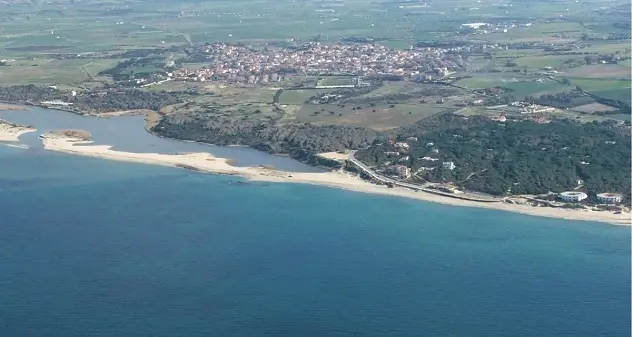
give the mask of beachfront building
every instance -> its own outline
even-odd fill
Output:
[[[448,162],[444,162],[443,161],[442,166],[444,169],[453,170],[456,166],[453,162],[449,161]]]
[[[55,100],[51,101],[44,101],[40,102],[40,105],[45,106],[72,106],[73,104],[73,103],[61,101],[59,100]]]
[[[411,175],[411,170],[409,167],[402,165],[395,165],[391,167],[390,166],[390,171],[395,174],[400,178],[401,178],[405,179],[410,177]]]
[[[583,192],[571,191],[566,191],[568,192],[563,192],[559,194],[559,196],[563,201],[568,202],[581,202],[581,201],[586,199],[587,198],[587,194]]]
[[[617,204],[621,202],[622,200],[622,196],[621,194],[613,193],[601,193],[597,195],[597,199],[599,203],[606,204]]]

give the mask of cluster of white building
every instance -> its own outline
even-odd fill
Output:
[[[512,111],[518,112],[522,114],[527,114],[547,112],[555,112],[555,107],[546,106],[535,104],[524,102],[514,102],[509,105]]]
[[[587,194],[583,192],[573,191],[566,191],[568,192],[563,192],[559,194],[560,199],[566,202],[571,202],[573,203],[580,202],[588,198]],[[613,193],[601,193],[597,195],[597,201],[602,204],[617,204],[621,202],[623,198],[621,194]]]
[[[341,74],[366,76],[373,75],[392,75],[409,77],[427,73],[444,76],[465,66],[465,62],[460,55],[446,55],[446,50],[435,48],[400,50],[372,44],[328,44],[312,43],[302,47],[293,49],[270,46],[259,48],[223,43],[214,43],[201,46],[199,51],[209,59],[210,65],[206,68],[177,70],[174,74],[177,79],[194,79],[200,81],[214,80],[232,82],[263,83],[279,81],[286,74],[300,73],[317,74]]]

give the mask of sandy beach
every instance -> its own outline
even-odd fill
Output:
[[[20,105],[16,105],[3,103],[0,103],[0,110],[15,111],[22,111],[27,110],[29,109],[25,107]]]
[[[143,115],[148,115],[146,114],[154,113],[154,111],[145,109],[137,109],[133,110],[126,110],[109,112],[97,113],[90,113],[89,115],[93,117],[102,118],[106,118],[122,116]]]
[[[24,134],[36,131],[36,129],[29,127],[17,125],[0,119],[0,141],[7,142],[19,142],[19,137]]]
[[[236,167],[228,164],[227,159],[215,157],[208,153],[192,153],[171,155],[151,153],[136,153],[112,150],[110,145],[85,145],[92,142],[57,134],[50,133],[42,135],[44,147],[48,150],[72,154],[114,160],[195,169],[203,172],[221,174],[238,175],[254,181],[312,184],[368,193],[396,196],[458,206],[487,208],[553,218],[590,221],[621,225],[631,225],[630,213],[616,214],[612,212],[583,210],[573,210],[545,207],[535,207],[528,205],[509,204],[504,202],[490,203],[483,203],[458,199],[400,188],[393,188],[372,184],[352,175],[341,172],[307,173],[287,172],[256,167]],[[79,143],[83,146],[73,146]]]

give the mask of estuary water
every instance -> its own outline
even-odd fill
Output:
[[[56,128],[78,128],[90,130],[96,143],[109,144],[126,151],[170,153],[207,151],[216,155],[235,159],[242,165],[270,164],[286,170],[312,170],[292,160],[242,148],[218,147],[158,138],[143,131],[143,117],[89,118],[58,111],[33,108],[29,111],[0,111],[0,118],[37,127],[39,131],[20,138],[30,149],[0,146],[0,336],[14,337],[235,336],[581,336],[630,336],[630,228],[593,223],[558,220],[490,210],[456,207],[400,198],[364,194],[309,185],[254,183],[233,177],[202,174],[179,169],[119,162],[60,154],[43,150],[37,135]]]
[[[114,149],[125,151],[136,152],[171,154],[189,152],[208,152],[218,157],[232,159],[235,166],[247,166],[270,165],[278,169],[297,172],[320,172],[321,170],[286,157],[277,156],[245,147],[226,147],[161,138],[144,131],[145,121],[144,116],[121,116],[109,118],[99,118],[84,116],[63,111],[30,106],[26,111],[6,111],[0,110],[0,118],[17,124],[30,125],[38,129],[37,132],[26,134],[20,138],[21,142],[35,149],[42,148],[42,143],[38,136],[43,133],[58,129],[81,129],[89,131],[95,144],[101,144],[112,145]]]

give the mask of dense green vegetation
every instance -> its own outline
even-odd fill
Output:
[[[532,97],[530,96],[525,98],[525,101],[534,103],[542,105],[550,106],[562,109],[566,108],[570,108],[578,106],[595,102],[596,101],[586,95],[582,92],[577,90],[566,92],[562,92],[551,94],[545,94],[538,97]]]
[[[408,141],[410,148],[407,154],[414,172],[422,167],[435,167],[434,170],[420,172],[419,176],[426,180],[434,182],[453,182],[465,189],[479,191],[497,195],[514,194],[537,194],[570,190],[577,188],[588,192],[590,197],[602,192],[620,192],[629,200],[630,192],[630,127],[616,122],[597,122],[581,124],[570,120],[555,120],[547,124],[539,124],[526,120],[498,123],[481,116],[466,117],[449,114],[443,114],[397,130],[397,139],[405,141],[410,137],[417,137],[417,141]],[[369,165],[383,165],[394,160],[384,153],[395,150],[389,142],[381,142],[358,152],[356,156]],[[443,161],[453,161],[457,167],[452,171],[440,168]],[[434,162],[420,159],[427,156],[440,159]]]
[[[0,102],[24,104],[38,104],[43,101],[61,100],[74,104],[68,109],[80,112],[96,112],[94,113],[142,109],[148,109],[156,111],[165,106],[181,102],[181,99],[176,95],[163,92],[153,92],[143,91],[135,89],[118,90],[106,90],[98,92],[90,92],[80,93],[75,96],[70,92],[48,87],[41,87],[33,85],[0,87]]]
[[[369,146],[377,137],[377,133],[373,130],[357,127],[330,125],[321,126],[301,123],[278,124],[277,120],[270,118],[232,118],[212,110],[196,114],[175,114],[166,116],[151,130],[160,135],[166,137],[204,142],[219,145],[230,145],[234,144],[245,145],[272,153],[287,154],[298,160],[307,161],[316,160],[311,157],[321,152],[339,151],[351,148],[359,148]]]
[[[585,92],[580,88],[577,90],[566,92],[560,92],[552,94],[543,94],[538,97],[526,96],[525,101],[543,105],[550,106],[562,109],[575,107],[596,102],[610,106],[613,109],[607,113],[612,114],[632,114],[630,104],[619,100],[605,98]]]

